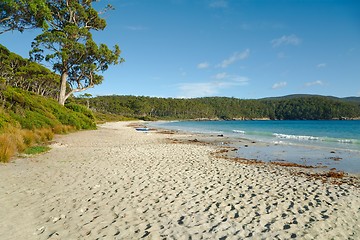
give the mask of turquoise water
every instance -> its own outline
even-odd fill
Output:
[[[224,135],[224,137],[240,138],[244,138],[256,141],[266,143],[266,148],[258,146],[254,147],[242,148],[239,152],[240,157],[255,158],[267,161],[271,161],[284,160],[301,164],[324,165],[330,168],[335,168],[349,172],[360,173],[360,121],[328,121],[323,120],[319,121],[179,121],[175,122],[155,123],[156,126],[174,130],[187,131],[197,133]],[[336,158],[341,159],[340,161],[332,161]],[[241,147],[240,142],[237,147]]]

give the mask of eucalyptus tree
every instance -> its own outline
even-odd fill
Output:
[[[36,28],[47,28],[47,21],[52,18],[51,13],[46,3],[46,0],[0,0],[0,34],[10,31],[18,31],[22,32],[27,29]]]
[[[96,0],[46,0],[46,4],[51,13],[51,19],[47,21],[47,27],[43,28],[43,32],[35,38],[32,44],[32,49],[30,53],[31,60],[50,62],[54,69],[60,76],[60,87],[58,100],[61,105],[64,105],[66,99],[74,93],[88,89],[102,83],[103,77],[100,73],[108,69],[109,65],[117,64],[125,61],[120,56],[121,51],[117,44],[112,50],[105,44],[98,44],[93,40],[92,31],[104,30],[106,26],[106,22],[93,7],[92,3]],[[104,11],[113,9],[109,4]]]

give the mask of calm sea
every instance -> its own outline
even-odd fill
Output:
[[[360,121],[295,121],[290,121],[180,121],[159,123],[155,123],[155,126],[168,129],[192,132],[196,133],[215,134],[238,139],[244,138],[259,142],[265,143],[260,146],[244,147],[239,140],[236,144],[239,148],[238,155],[242,157],[259,159],[265,161],[287,161],[310,165],[321,165],[327,167],[354,173],[360,173]]]

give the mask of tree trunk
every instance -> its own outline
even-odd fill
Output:
[[[66,92],[67,80],[68,74],[65,70],[61,75],[60,88],[59,98],[58,100],[59,104],[63,105],[64,106],[66,99]]]

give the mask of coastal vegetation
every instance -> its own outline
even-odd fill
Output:
[[[354,119],[360,117],[360,105],[354,97],[350,100],[331,97],[306,95],[296,95],[285,97],[250,100],[222,97],[211,97],[188,99],[145,97],[143,96],[101,96],[90,98],[77,98],[75,102],[86,105],[96,113],[104,113],[147,120],[166,119],[199,119],[230,120],[270,119],[275,120],[318,120],[341,119]]]
[[[2,84],[0,94],[0,162],[6,162],[17,153],[24,152],[27,148],[41,145],[52,140],[55,134],[62,134],[77,130],[86,129],[96,129],[95,118],[92,112],[84,106],[73,103],[69,103],[64,106],[59,105],[57,101],[53,99],[38,95],[34,93]]]
[[[0,35],[10,31],[17,31],[22,32],[28,29],[38,29],[42,31],[31,44],[30,60],[23,58],[0,45],[0,162],[7,162],[14,154],[51,140],[55,133],[65,133],[72,130],[89,129],[95,129],[95,118],[90,110],[85,107],[66,100],[76,92],[83,91],[101,83],[103,78],[100,74],[108,69],[110,65],[117,64],[124,61],[120,56],[120,50],[117,44],[112,51],[104,44],[98,44],[93,40],[92,32],[102,30],[106,27],[106,21],[99,15],[114,8],[109,5],[99,13],[92,7],[93,1],[4,0],[0,4]],[[50,63],[54,72],[35,62],[44,63]]]
[[[74,103],[69,103],[64,106],[59,105],[55,99],[57,99],[59,80],[58,75],[46,68],[40,65],[11,52],[5,47],[0,44],[0,147],[0,162],[6,162],[17,153],[27,151],[27,149],[41,145],[53,139],[54,134],[61,134],[82,129],[92,129],[96,128],[95,119],[92,112],[85,107]]]

